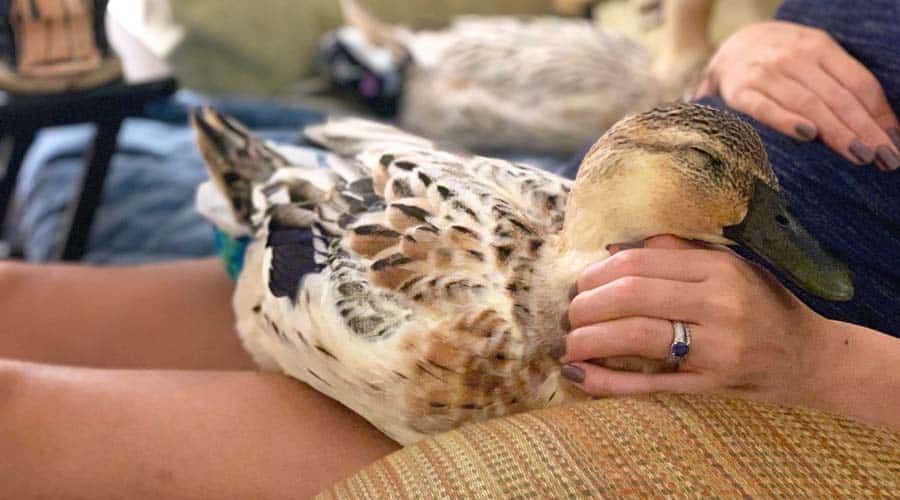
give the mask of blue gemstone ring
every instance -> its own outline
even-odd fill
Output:
[[[677,370],[680,364],[689,353],[691,345],[691,331],[689,326],[679,321],[672,321],[674,336],[666,362],[667,367],[672,370]]]

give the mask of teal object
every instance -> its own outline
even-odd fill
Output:
[[[225,264],[228,272],[231,279],[236,281],[242,270],[247,246],[252,241],[250,237],[244,237],[236,238],[224,232],[217,228],[214,228],[215,247],[218,254]]]

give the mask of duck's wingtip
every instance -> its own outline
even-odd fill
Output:
[[[237,121],[221,114],[212,107],[206,106],[193,109],[190,114],[191,123],[196,133],[196,142],[203,158],[205,165],[215,185],[226,199],[230,200],[236,219],[242,223],[249,223],[253,209],[251,197],[253,186],[266,180],[281,167],[288,165],[288,161],[277,151],[270,147],[243,125]]]

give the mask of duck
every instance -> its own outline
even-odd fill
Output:
[[[635,0],[606,2],[612,4],[628,4],[600,6],[603,2],[599,0],[553,0],[554,11],[562,15],[600,19],[596,22],[609,20],[623,33],[639,41],[655,54],[653,71],[658,80],[666,85],[672,94],[682,91],[681,97],[690,101],[705,74],[707,66],[719,43],[723,42],[731,35],[746,25],[772,18],[781,2],[777,0],[731,0],[727,2],[719,0]]]
[[[706,106],[676,103],[624,118],[601,137],[586,156],[574,182],[528,165],[441,149],[431,141],[384,124],[354,118],[334,120],[305,129],[306,136],[340,160],[333,169],[299,161],[291,148],[262,141],[239,123],[208,108],[194,112],[192,120],[213,187],[232,216],[231,233],[251,237],[233,300],[241,340],[261,367],[297,378],[353,410],[403,446],[470,422],[583,400],[585,394],[560,377],[560,363],[549,354],[553,342],[566,334],[558,320],[567,309],[572,284],[587,265],[610,257],[609,246],[665,234],[721,245],[744,244],[812,293],[834,300],[848,300],[853,288],[846,266],[825,251],[791,214],[757,133],[735,115]],[[648,372],[662,369],[656,361],[624,358],[606,360],[607,366]],[[304,258],[314,259],[318,270],[304,274]]]
[[[688,86],[698,83],[701,70],[698,65],[707,58],[711,47],[705,35],[710,13],[679,2],[673,3],[670,10],[686,12],[673,16],[665,35],[669,49],[656,61],[650,51],[632,39],[613,30],[597,26],[590,20],[545,16],[459,16],[446,28],[415,31],[406,27],[386,24],[371,15],[351,0],[341,0],[345,26],[334,35],[350,41],[363,65],[379,76],[384,92],[401,95],[399,104],[377,107],[397,108],[396,121],[401,128],[457,148],[484,153],[514,152],[564,156],[583,148],[626,114],[646,110],[657,104],[683,96]],[[373,79],[362,78],[360,84],[361,94],[376,92],[367,86],[378,86]],[[335,82],[351,69],[341,65],[332,68]],[[385,67],[403,67],[399,77]]]
[[[602,0],[553,0],[552,4],[554,11],[558,14],[566,16],[577,16],[589,19],[594,19],[595,15],[595,11],[602,2]],[[630,7],[638,14],[641,24],[645,27],[653,27],[662,23],[663,15],[663,0],[629,0]]]

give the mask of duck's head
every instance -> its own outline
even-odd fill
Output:
[[[666,234],[717,244],[745,246],[783,272],[804,289],[818,296],[833,300],[849,300],[854,292],[848,268],[826,252],[814,238],[799,224],[782,195],[760,138],[753,128],[730,113],[704,106],[679,103],[662,106],[648,112],[626,118],[609,130],[591,149],[581,166],[567,206],[565,227],[561,241],[563,251],[593,253],[604,250],[610,244],[638,241],[657,235]]]

